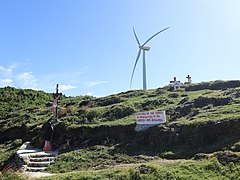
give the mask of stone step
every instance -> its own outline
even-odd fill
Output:
[[[35,162],[39,162],[52,161],[56,158],[54,157],[30,157],[29,160]]]
[[[16,154],[19,159],[19,165],[23,167],[21,168],[25,171],[31,172],[35,172],[42,171],[47,168],[47,166],[53,163],[55,158],[58,154],[58,151],[51,151],[47,152],[42,150],[42,149],[33,148],[30,144],[29,142],[26,142],[18,149]]]
[[[36,172],[43,171],[48,167],[28,167],[27,166],[26,171],[32,172]]]
[[[51,164],[53,163],[53,161],[39,162],[31,162],[31,160],[28,164],[28,167],[46,167]]]
[[[29,158],[35,158],[48,157],[54,157],[57,155],[53,153],[49,153],[43,152],[41,153],[33,153],[29,155]]]

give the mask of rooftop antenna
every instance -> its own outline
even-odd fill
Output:
[[[139,49],[136,60],[134,66],[132,73],[130,84],[130,88],[131,86],[133,77],[135,69],[141,53],[142,50],[143,54],[143,90],[146,90],[147,89],[146,76],[146,66],[145,55],[145,51],[149,51],[150,49],[150,47],[149,46],[145,46],[149,41],[162,32],[166,30],[171,27],[168,27],[156,33],[148,39],[141,45],[139,40],[137,36],[134,27],[133,29],[134,35],[136,39]]]

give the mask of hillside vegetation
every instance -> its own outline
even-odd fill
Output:
[[[164,179],[168,176],[173,179],[183,179],[187,177],[197,178],[199,176],[210,178],[220,173],[222,178],[231,178],[237,177],[239,168],[240,134],[240,110],[239,106],[240,98],[240,81],[216,81],[196,84],[185,84],[179,91],[173,91],[171,86],[144,91],[140,90],[134,90],[99,98],[89,96],[61,97],[59,107],[59,117],[63,123],[56,127],[53,139],[54,147],[61,151],[55,162],[46,170],[55,173],[88,170],[79,174],[68,174],[69,176],[98,178],[98,176],[102,178],[124,179],[124,177],[134,179],[158,176]],[[25,90],[6,87],[0,89],[0,167],[4,167],[6,163],[10,161],[12,156],[21,143],[30,140],[35,147],[42,147],[41,129],[44,122],[52,117],[52,95],[41,91]],[[157,111],[166,110],[168,124],[153,127],[143,132],[134,131],[135,123],[135,113],[141,111]],[[93,176],[95,170],[104,169],[115,166],[119,166],[122,164],[131,164],[135,167],[113,170],[102,170]],[[167,159],[173,163],[159,163],[163,159]],[[197,170],[189,168],[195,166]],[[60,179],[67,175],[61,175]],[[144,168],[148,170],[141,172]],[[168,171],[163,169],[173,169]],[[186,159],[183,163],[182,159]]]

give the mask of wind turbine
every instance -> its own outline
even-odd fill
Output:
[[[135,69],[141,53],[142,50],[143,54],[143,90],[146,90],[147,89],[146,76],[146,66],[145,55],[145,51],[149,51],[150,49],[150,47],[149,46],[145,46],[149,41],[162,32],[166,30],[171,27],[168,27],[156,33],[148,39],[141,45],[139,40],[137,36],[134,27],[133,29],[134,35],[138,44],[139,49],[136,60],[134,66],[132,74],[130,84],[130,88],[131,86],[133,77]]]

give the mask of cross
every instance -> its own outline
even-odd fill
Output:
[[[59,87],[57,83],[56,88],[56,93],[53,93],[53,99],[54,97],[53,104],[54,110],[53,110],[55,118],[56,118],[57,121],[58,117],[58,101],[60,97],[61,93],[58,93],[58,87]]]
[[[170,83],[174,83],[179,82],[181,81],[177,81],[176,78],[175,76],[173,81],[170,81]]]
[[[170,84],[171,82],[174,89],[175,90],[181,87],[181,85],[180,81],[177,81],[176,78],[175,76],[173,81],[170,81]]]
[[[186,78],[188,79],[188,83],[192,83],[190,82],[192,81],[190,76],[188,75]]]

